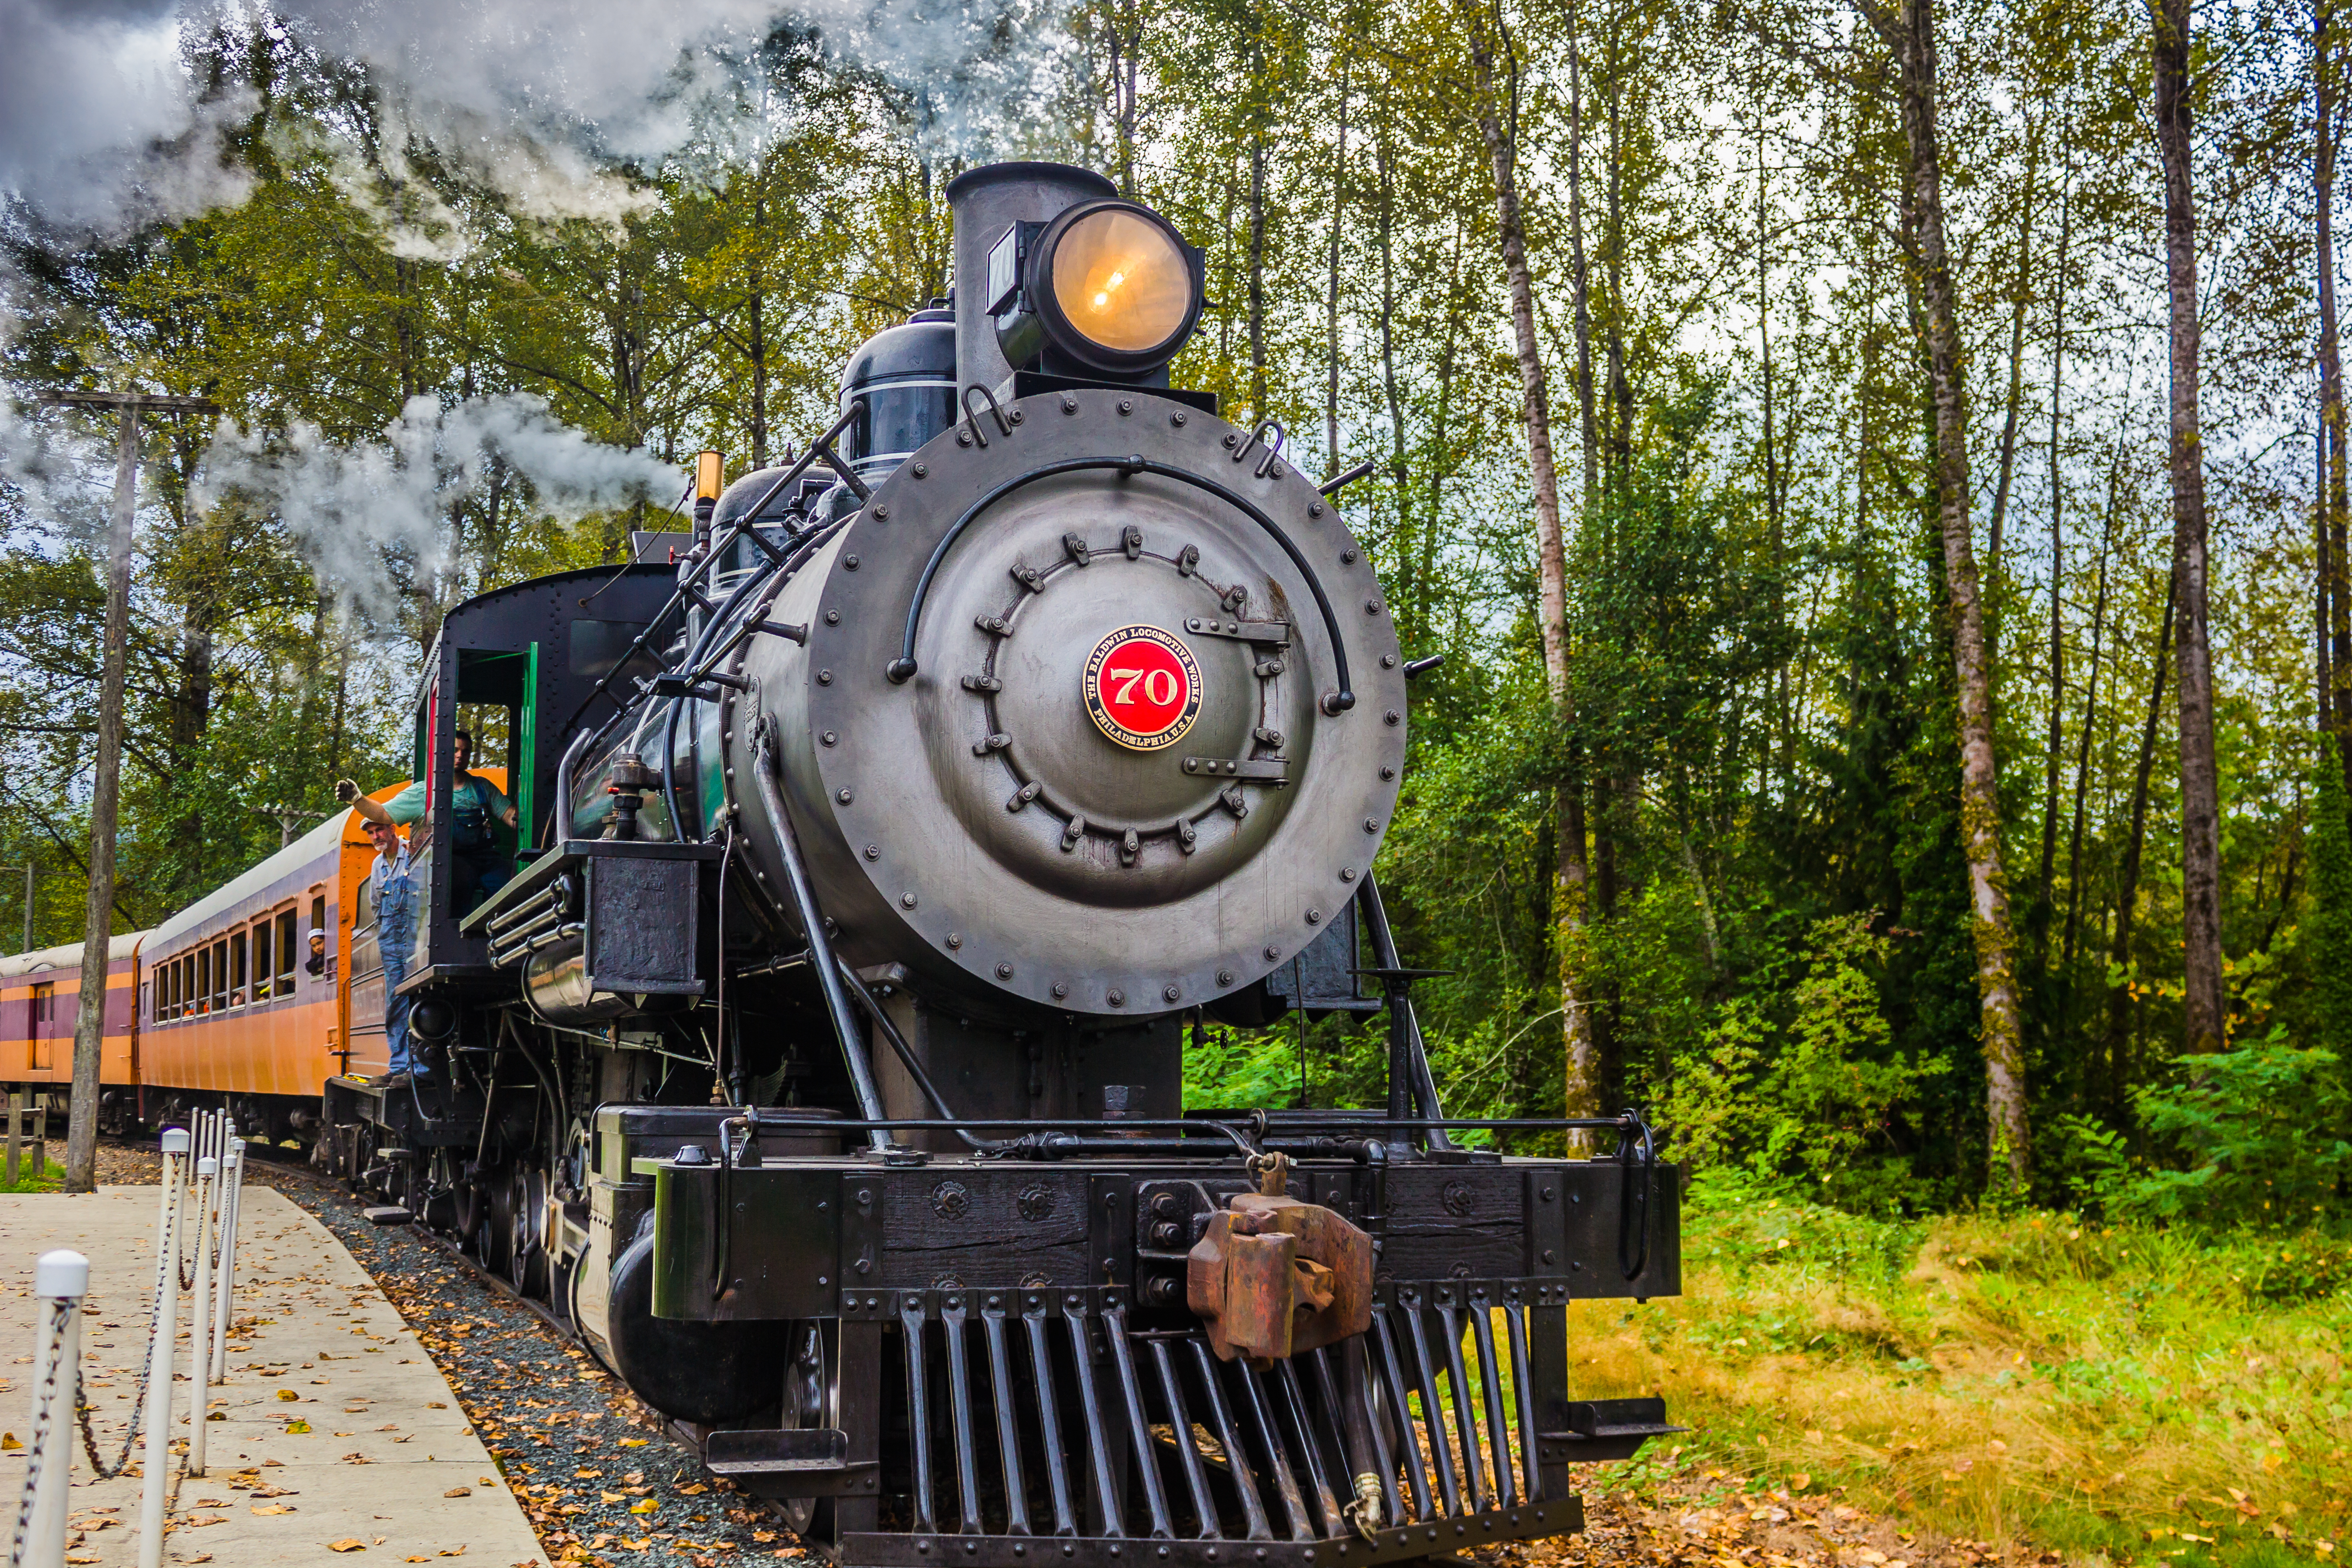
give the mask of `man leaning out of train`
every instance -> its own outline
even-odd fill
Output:
[[[462,728],[454,731],[449,844],[452,859],[452,894],[455,914],[461,918],[512,877],[512,866],[499,851],[492,825],[493,817],[510,828],[518,826],[517,808],[494,784],[469,771],[471,735]],[[425,782],[415,781],[381,805],[365,797],[349,779],[337,783],[336,795],[370,822],[407,826],[425,816],[428,802]]]
[[[388,1056],[387,1073],[378,1083],[398,1083],[429,1077],[422,1064],[414,1060],[409,1026],[410,998],[399,993],[415,940],[422,902],[422,878],[398,829],[387,821],[368,820],[363,826],[378,854],[370,870],[365,897],[368,910],[373,911],[385,987],[385,1025]]]

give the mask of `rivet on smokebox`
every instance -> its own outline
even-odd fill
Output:
[[[1057,1000],[1066,998],[1068,994],[1069,988],[1066,983],[1055,982],[1050,988],[1051,994]]]
[[[1379,825],[1376,819],[1369,817],[1364,820],[1363,828],[1367,834],[1377,834],[1379,830]]]
[[[960,932],[950,931],[946,938],[946,945],[951,950],[957,950],[961,948],[963,940]]]
[[[1393,727],[1401,724],[1402,715],[1400,711],[1391,710],[1384,712],[1384,723],[1389,726]]]
[[[875,514],[877,521],[887,521],[889,514],[887,505],[877,505],[875,509]]]
[[[1186,413],[1181,410],[1172,414],[1171,417],[1171,426],[1181,428],[1186,425],[1188,417]]]
[[[902,908],[911,910],[917,907],[918,900],[917,896],[912,891],[901,894],[900,901]]]
[[[830,685],[833,680],[833,672],[828,668],[819,670],[816,678],[819,685]]]
[[[1221,986],[1231,986],[1234,982],[1234,976],[1233,972],[1229,970],[1220,970],[1217,974],[1217,984]]]
[[[860,557],[853,552],[845,556],[843,562],[844,569],[850,571],[855,571],[858,569],[860,564]]]
[[[840,612],[836,609],[829,609],[824,613],[826,625],[838,625],[840,621]]]
[[[1165,1001],[1171,1003],[1178,1001],[1181,996],[1181,988],[1173,984],[1164,988],[1163,996]]]
[[[1274,945],[1268,945],[1263,949],[1264,958],[1268,962],[1277,961],[1280,957],[1280,951],[1278,947]]]
[[[1012,978],[1014,973],[1013,964],[1007,963],[999,963],[995,967],[995,973],[1000,980],[1008,980]]]
[[[881,852],[878,844],[868,843],[864,849],[864,857],[870,861],[878,859]]]
[[[1107,999],[1109,1005],[1115,1007],[1123,1006],[1126,999],[1123,990],[1114,988],[1108,992]]]
[[[1322,911],[1318,908],[1310,908],[1306,913],[1307,922],[1311,925],[1319,924],[1322,918]]]
[[[853,803],[854,794],[850,788],[843,787],[836,792],[836,800],[839,805],[847,805]]]
[[[1307,511],[1310,518],[1320,518],[1324,512],[1323,504],[1319,501],[1310,502]],[[1351,561],[1354,555],[1350,552],[1345,558]]]
[[[838,738],[836,731],[827,731],[823,732],[820,736],[821,743],[828,747],[836,746]]]
[[[928,468],[926,464],[919,462],[911,466],[913,477],[919,479],[927,477]]]
[[[1134,405],[1132,399],[1121,399],[1117,406],[1120,415],[1125,416],[1132,415]]]

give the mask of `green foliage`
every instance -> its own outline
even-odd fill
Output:
[[[2294,1047],[2280,1030],[2234,1049],[2178,1058],[2169,1080],[2142,1089],[2137,1102],[2149,1136],[2172,1158],[2138,1176],[2112,1181],[2099,1195],[2120,1213],[2168,1220],[2189,1219],[2210,1226],[2298,1226],[2341,1206],[2343,1182],[2352,1175],[2352,1100],[2340,1056],[2329,1049]]]
[[[2312,823],[2308,837],[2311,865],[2310,911],[2300,944],[2310,981],[2308,1037],[2314,1044],[2352,1059],[2352,792],[2347,792],[2338,741],[2333,735],[2323,740],[2312,767]]]
[[[1895,1131],[1899,1119],[1916,1110],[1921,1088],[1942,1070],[1940,1064],[1895,1049],[1877,989],[1891,943],[1864,915],[1825,917],[1808,929],[1801,950],[1724,1002],[1702,1047],[1664,1099],[1678,1155],[1698,1168],[1742,1167],[1752,1180],[1867,1212],[1886,1213],[1917,1203],[1921,1194]]]

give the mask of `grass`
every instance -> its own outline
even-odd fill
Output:
[[[18,1178],[13,1182],[0,1181],[0,1194],[27,1194],[57,1191],[61,1186],[65,1174],[64,1167],[45,1159],[41,1169],[37,1172],[30,1166],[30,1151],[26,1150],[20,1162]]]
[[[2315,1235],[2199,1239],[2180,1232],[2093,1226],[2056,1213],[1887,1223],[1785,1200],[1709,1204],[1702,1191],[1685,1216],[1685,1296],[1672,1300],[1580,1303],[1570,1321],[1580,1385],[1600,1396],[1659,1393],[1693,1435],[1647,1463],[1662,1474],[1718,1465],[1757,1489],[1831,1490],[1950,1536],[2053,1550],[2081,1564],[2166,1561],[2248,1568],[2351,1557],[2352,1247]]]

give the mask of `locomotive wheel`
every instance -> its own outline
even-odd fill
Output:
[[[547,1286],[546,1255],[540,1237],[544,1220],[546,1173],[536,1166],[517,1167],[510,1183],[504,1275],[518,1293],[530,1297],[544,1295]]]
[[[479,1233],[483,1224],[486,1205],[477,1178],[470,1173],[456,1182],[452,1204],[451,1227],[463,1247],[478,1253],[480,1247]]]
[[[509,1273],[509,1247],[511,1237],[514,1184],[509,1175],[494,1172],[480,1182],[482,1212],[478,1235],[478,1255],[486,1268],[504,1277]]]
[[[784,1378],[779,1426],[786,1429],[815,1429],[825,1426],[826,1386],[822,1329],[818,1323],[811,1321],[799,1325],[798,1348]],[[811,1527],[818,1500],[812,1498],[781,1499],[779,1505],[791,1530],[796,1534],[805,1534]]]

